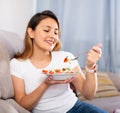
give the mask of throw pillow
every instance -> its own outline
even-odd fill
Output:
[[[0,30],[0,98],[6,99],[14,96],[14,94],[12,82],[10,73],[9,62],[11,58],[16,54],[14,53],[20,52],[23,48],[23,40],[21,40],[21,38],[15,33],[2,30]]]
[[[119,83],[120,78],[120,74],[113,73],[109,73],[109,75],[110,79],[111,79],[118,90],[120,91],[120,81]]]
[[[98,98],[107,97],[116,96],[120,95],[119,91],[117,89],[113,83],[112,80],[111,80],[106,72],[97,72],[98,80],[98,89],[95,96],[94,97],[94,98]],[[77,93],[78,98],[82,99],[80,100],[85,100],[85,98],[79,93]]]
[[[1,41],[0,43],[0,90],[1,98],[4,98],[5,99],[9,97],[12,97],[14,93],[13,94],[13,89],[11,77],[9,67],[9,56],[7,48],[6,50],[4,43],[3,45]]]

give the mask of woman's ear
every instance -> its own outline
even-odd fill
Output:
[[[27,30],[28,34],[30,37],[30,38],[34,38],[34,30],[33,32],[32,28],[28,28]]]

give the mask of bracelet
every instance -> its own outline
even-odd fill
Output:
[[[86,65],[85,68],[86,72],[91,73],[96,73],[96,64],[94,68],[95,69],[89,69]]]

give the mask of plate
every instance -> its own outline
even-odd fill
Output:
[[[60,74],[57,73],[55,74],[47,74],[47,76],[51,76],[54,80],[66,80],[67,78],[71,78],[75,76],[77,74],[75,73],[58,73]]]

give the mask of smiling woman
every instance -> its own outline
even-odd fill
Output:
[[[72,53],[65,51],[60,51],[60,27],[59,22],[56,16],[53,12],[49,10],[45,10],[45,11],[35,14],[30,20],[27,27],[24,41],[25,46],[23,51],[15,56],[10,62],[11,72],[14,87],[15,97],[16,101],[22,106],[27,109],[32,111],[34,113],[73,113],[74,110],[76,112],[75,113],[79,112],[90,113],[88,112],[97,113],[107,113],[107,112],[103,110],[89,104],[83,102],[78,99],[78,98],[70,87],[70,83],[72,83],[75,87],[79,91],[87,98],[92,99],[96,91],[97,83],[97,77],[95,72],[90,73],[86,71],[86,75],[85,77],[81,69],[77,60],[75,60],[71,62],[64,62],[65,57],[68,56],[69,59],[74,58],[74,55]],[[87,55],[86,61],[86,65],[89,69],[90,70],[94,70],[94,66],[99,59],[100,59],[101,53],[101,48],[100,44],[97,44],[90,49]],[[57,77],[62,75],[62,72],[59,76],[58,74],[54,75],[54,77],[49,76],[46,73],[43,74],[43,70],[46,72],[48,69],[50,74],[53,74],[53,70],[58,73],[60,70],[58,69],[65,69],[61,71],[65,72],[67,68],[68,69],[70,70],[68,71],[74,73],[75,76],[69,77],[63,80],[58,80]],[[71,73],[68,75],[72,75]],[[64,76],[64,77],[68,74],[62,76]],[[86,108],[87,106],[87,110],[86,112]],[[56,80],[54,78],[55,76]],[[75,108],[77,107],[78,109]]]

